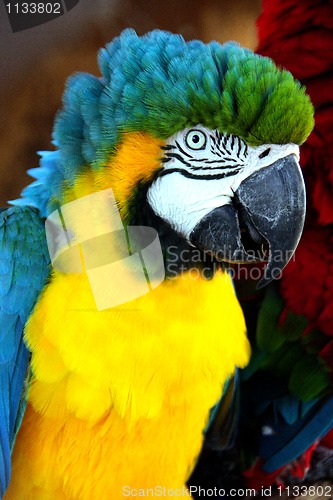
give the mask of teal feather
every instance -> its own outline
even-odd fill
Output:
[[[16,206],[0,212],[0,354],[0,495],[3,496],[9,482],[11,466],[11,450],[25,410],[24,384],[28,374],[29,353],[23,342],[23,328],[42,289],[46,283],[49,272],[49,259],[45,236],[44,224],[37,211],[33,208]]]
[[[39,153],[41,157],[40,163],[40,167],[28,170],[29,175],[35,178],[36,180],[22,190],[22,198],[10,201],[11,205],[24,207],[28,205],[37,208],[41,216],[45,218],[54,210],[57,208],[56,201],[60,196],[60,188],[64,180],[64,173],[60,168],[60,151],[43,151]]]

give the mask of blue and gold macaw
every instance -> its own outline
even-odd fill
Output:
[[[243,316],[224,262],[267,262],[261,285],[270,281],[283,268],[297,246],[303,226],[305,207],[304,186],[298,163],[298,145],[305,141],[313,126],[313,108],[303,87],[286,71],[277,68],[270,59],[258,56],[234,43],[206,45],[198,41],[185,42],[182,37],[157,30],[139,38],[133,30],[127,30],[100,52],[101,78],[82,73],[70,78],[54,131],[56,151],[43,154],[40,167],[30,172],[36,179],[0,218],[1,306],[1,431],[0,484],[6,499],[115,499],[159,486],[188,496],[184,485],[199,455],[211,409],[218,403],[237,367],[246,366],[250,352]],[[82,244],[87,229],[98,228],[107,211],[86,210],[81,202],[112,191],[123,229],[128,235],[132,226],[153,228],[157,233],[161,248],[165,276],[161,284],[126,301],[118,298],[136,282],[129,259],[119,259],[119,223],[105,240],[98,231]],[[64,214],[65,236],[50,234],[55,213]],[[110,261],[122,267],[123,281],[105,272]],[[96,295],[111,293],[118,304],[96,304]],[[57,266],[53,258],[67,237],[67,254]],[[99,275],[98,288],[91,286],[92,268]],[[76,256],[83,265],[76,267]]]

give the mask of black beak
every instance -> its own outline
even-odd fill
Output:
[[[277,278],[294,253],[300,239],[305,219],[305,186],[299,165],[294,155],[289,155],[254,173],[243,181],[235,192],[231,205],[225,205],[215,209],[204,217],[195,227],[191,233],[190,240],[194,245],[215,255],[218,260],[229,262],[247,263],[260,262],[267,262],[263,276],[258,285],[259,288]]]

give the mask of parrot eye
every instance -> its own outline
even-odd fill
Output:
[[[204,149],[206,145],[207,139],[206,135],[200,130],[195,129],[191,129],[187,134],[185,138],[185,142],[187,146],[191,149],[196,150],[200,150]]]

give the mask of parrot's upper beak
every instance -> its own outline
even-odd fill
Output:
[[[294,253],[302,233],[305,216],[305,188],[303,178],[296,157],[292,154],[281,159],[268,166],[257,171],[242,181],[235,192],[232,203],[215,209],[205,216],[195,227],[191,233],[190,240],[194,245],[212,253],[220,260],[230,262],[247,262],[266,261],[267,265],[263,276],[257,287],[262,287],[280,274]]]

